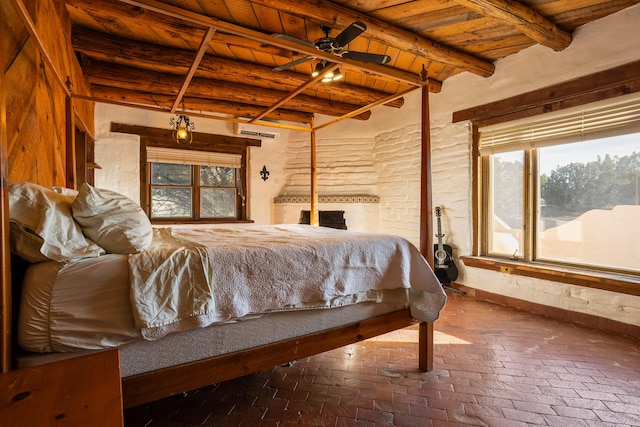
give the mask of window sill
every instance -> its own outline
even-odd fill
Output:
[[[593,271],[584,269],[558,266],[541,263],[531,263],[486,257],[472,256],[462,256],[461,260],[465,266],[491,270],[506,274],[513,274],[564,283],[631,295],[640,296],[640,277],[618,273]]]

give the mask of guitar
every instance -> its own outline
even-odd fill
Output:
[[[444,237],[441,227],[441,221],[442,209],[436,206],[435,211],[437,218],[437,235],[438,243],[434,245],[434,272],[439,281],[444,285],[452,283],[458,278],[458,270],[453,261],[452,248],[449,244],[443,244],[442,238]]]

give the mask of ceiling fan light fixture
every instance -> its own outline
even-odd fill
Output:
[[[321,74],[321,73],[325,67],[324,62],[325,61],[320,61],[322,62],[318,62],[315,67],[313,72],[312,73],[312,77],[314,77],[314,78]]]
[[[335,75],[333,71],[328,71],[323,77],[322,81],[332,81]]]

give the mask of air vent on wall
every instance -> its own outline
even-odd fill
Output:
[[[268,127],[245,123],[236,122],[234,126],[235,134],[238,135],[263,139],[279,139],[280,134],[271,130]]]

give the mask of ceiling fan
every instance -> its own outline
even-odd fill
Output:
[[[324,25],[320,26],[326,37],[319,38],[312,43],[283,34],[272,34],[277,37],[310,47],[341,57],[364,62],[380,64],[385,64],[391,61],[390,56],[363,52],[343,50],[346,45],[366,30],[366,24],[356,21],[351,24],[335,37],[330,37],[331,28]],[[315,59],[317,56],[310,55],[303,58],[284,64],[273,69],[275,71],[280,71],[311,60]],[[321,72],[327,65],[327,61],[323,60],[317,64],[313,74],[314,76]],[[334,73],[334,81],[336,73]],[[338,71],[337,75],[340,75]]]

